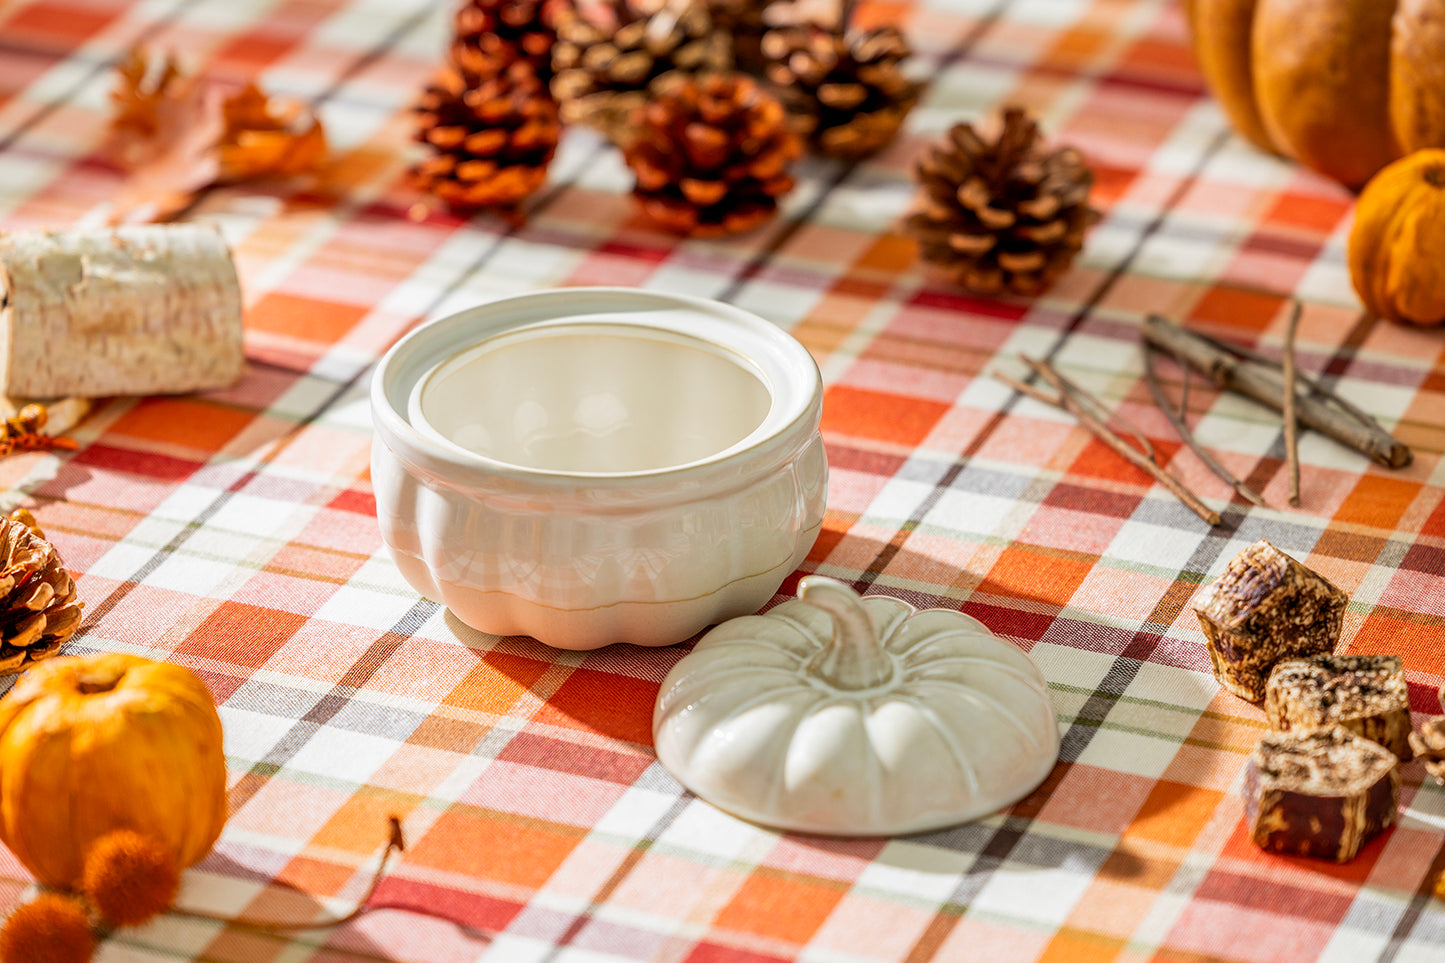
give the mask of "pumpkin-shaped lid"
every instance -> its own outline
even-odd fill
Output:
[[[899,600],[878,596],[862,598],[839,581],[811,575],[800,582],[799,596],[764,614],[733,619],[711,630],[662,682],[652,727],[659,760],[683,785],[708,802],[741,818],[778,829],[847,836],[893,835],[937,829],[986,815],[1025,796],[1045,778],[1058,756],[1058,724],[1041,675],[1028,656],[972,618],[944,608],[919,611]]]

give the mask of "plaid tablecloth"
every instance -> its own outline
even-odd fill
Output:
[[[181,905],[223,914],[317,918],[361,896],[394,813],[410,842],[357,923],[283,938],[172,916],[109,937],[101,961],[767,961],[978,960],[1117,961],[1445,959],[1445,912],[1431,891],[1445,863],[1445,794],[1413,763],[1405,767],[1401,823],[1344,866],[1263,854],[1247,841],[1239,792],[1244,759],[1265,727],[1260,712],[1216,687],[1189,600],[1240,548],[1265,536],[1349,593],[1343,646],[1404,656],[1416,718],[1437,712],[1445,639],[1445,343],[1441,334],[1369,322],[1350,292],[1342,254],[1351,198],[1344,190],[1245,146],[1201,89],[1176,0],[963,0],[865,5],[864,18],[901,24],[931,82],[902,139],[859,165],[810,160],[774,224],[735,240],[679,241],[637,218],[619,155],[586,130],[570,130],[530,222],[516,230],[489,218],[407,220],[408,104],[446,44],[449,10],[430,0],[12,0],[0,4],[0,230],[94,222],[120,179],[99,157],[114,59],[136,43],[175,49],[213,76],[311,100],[327,123],[337,158],[324,190],[233,188],[210,192],[188,218],[219,223],[233,245],[246,292],[248,373],[234,389],[191,396],[109,400],[75,434],[79,451],[0,459],[10,501],[30,505],[78,577],[88,616],[68,651],[118,650],[187,664],[210,684],[224,721],[233,815],[213,855],[185,874]],[[379,538],[368,479],[367,375],[384,348],[417,322],[510,293],[602,282],[716,297],[752,310],[795,334],[817,357],[827,386],[823,427],[831,469],[826,527],[804,567],[916,604],[960,608],[1028,651],[1046,675],[1064,736],[1060,763],[1040,789],[1004,813],[942,833],[851,842],[775,834],[732,819],[684,792],[654,760],[648,723],[660,679],[687,647],[568,653],[471,631],[402,583]],[[916,152],[954,120],[984,117],[1004,101],[1028,104],[1054,139],[1081,147],[1096,172],[1101,220],[1071,273],[1034,302],[968,298],[920,266],[899,230]],[[1279,352],[1290,297],[1304,302],[1299,359],[1414,446],[1415,464],[1393,473],[1310,433],[1302,439],[1303,507],[1287,510],[1280,422],[1256,405],[1194,385],[1190,416],[1202,441],[1275,506],[1262,510],[1236,500],[1176,440],[1143,385],[1137,326],[1150,310],[1267,352]],[[1212,529],[1062,414],[1018,396],[987,373],[1019,370],[1017,354],[1043,356],[1143,426],[1180,475],[1224,514]],[[0,852],[0,905],[19,899],[30,881]]]

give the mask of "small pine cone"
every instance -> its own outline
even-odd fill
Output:
[[[812,23],[771,29],[762,39],[768,81],[787,109],[795,129],[824,154],[851,159],[871,154],[890,143],[918,99],[919,85],[903,74],[900,64],[912,51],[902,33],[893,27],[883,27],[850,36]]]
[[[762,38],[768,28],[763,15],[768,8],[785,4],[788,0],[719,0],[705,0],[715,31],[731,37],[735,69],[757,75],[762,74],[765,64],[761,50]]]
[[[1020,107],[1005,109],[1001,134],[990,144],[968,124],[954,125],[945,141],[928,149],[914,170],[921,189],[905,230],[918,239],[923,258],[945,267],[956,282],[976,294],[991,295],[1006,291],[1031,296],[1047,288],[1064,272],[1082,246],[1085,233],[1098,216],[1087,203],[1094,176],[1078,151],[1068,147],[1045,152],[1037,126]]]
[[[653,99],[637,112],[633,124],[636,135],[623,153],[636,178],[634,193],[646,215],[668,229],[680,234],[707,237],[743,231],[759,226],[775,214],[778,199],[795,185],[787,167],[803,153],[797,137],[788,129],[784,107],[751,79],[736,73],[695,78],[679,76],[660,84]]]
[[[18,508],[7,517],[0,517],[0,600],[0,675],[21,672],[30,664],[55,654],[81,623],[82,604],[76,597],[76,586],[52,544],[44,538],[30,513]]]
[[[519,205],[542,185],[562,132],[556,106],[528,62],[519,60],[492,74],[473,75],[451,66],[443,68],[424,92],[415,110],[418,123],[417,138],[436,152],[411,170],[412,185],[440,199],[457,212],[468,213],[489,209],[516,219]]]
[[[456,13],[454,20],[454,40],[450,54],[453,64],[463,72],[480,75],[500,71],[499,60],[524,59],[531,64],[544,85],[550,81],[552,49],[557,34],[552,22],[557,0],[466,0]]]
[[[562,121],[596,127],[617,144],[624,144],[630,136],[629,119],[646,101],[656,81],[671,72],[693,75],[729,69],[731,62],[731,46],[728,35],[714,29],[707,7],[699,0],[608,0],[596,6],[562,8],[556,18],[558,39],[553,49],[553,77],[550,89],[560,105]]]
[[[1409,743],[1416,757],[1422,760],[1428,773],[1440,784],[1445,785],[1445,716],[1435,716],[1426,720],[1419,730],[1410,733],[1408,737]]]

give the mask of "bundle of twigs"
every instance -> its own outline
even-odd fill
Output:
[[[1186,421],[1190,370],[1203,374],[1216,386],[1242,395],[1282,413],[1289,474],[1289,504],[1299,505],[1298,427],[1303,426],[1317,431],[1387,467],[1400,468],[1409,464],[1413,454],[1367,413],[1312,378],[1296,371],[1294,342],[1301,309],[1297,302],[1287,325],[1282,361],[1276,361],[1250,350],[1196,333],[1159,316],[1148,316],[1141,330],[1145,356],[1144,374],[1152,396],[1186,446],[1217,476],[1252,504],[1266,506],[1265,499],[1227,469],[1197,441]],[[1053,389],[1053,393],[995,371],[996,378],[1034,399],[1066,411],[1116,453],[1155,478],[1210,525],[1220,524],[1221,517],[1159,463],[1152,446],[1138,429],[1060,373],[1050,362],[1024,358],[1023,363]],[[1185,371],[1182,394],[1177,406],[1166,397],[1154,363],[1160,353],[1175,359]],[[1110,426],[1111,422],[1122,426],[1132,443]]]

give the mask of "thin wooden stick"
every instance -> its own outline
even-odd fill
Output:
[[[178,916],[221,923],[231,926],[271,934],[301,930],[332,928],[352,921],[371,909],[369,902],[384,875],[393,852],[404,851],[405,845],[399,820],[393,816],[388,818],[390,833],[386,848],[364,894],[349,912],[328,918],[310,921],[265,920],[246,917],[229,918],[195,910],[173,909],[172,913]]]
[[[1144,372],[1147,384],[1156,402],[1187,447],[1218,477],[1249,502],[1261,507],[1268,507],[1260,495],[1233,474],[1198,442],[1185,420],[1186,405],[1188,396],[1189,368],[1183,367],[1184,389],[1181,396],[1180,406],[1177,410],[1167,399],[1154,367],[1153,360],[1159,350],[1146,343]]]
[[[1023,382],[1001,372],[992,372],[993,377],[1017,391],[1040,402],[1053,407],[1062,407],[1059,397],[1045,392],[1035,386]]]
[[[1282,363],[1282,414],[1289,479],[1288,501],[1292,507],[1300,506],[1300,471],[1298,449],[1298,429],[1295,345],[1298,325],[1302,311],[1302,304],[1296,299],[1287,324],[1284,339]]]
[[[1132,446],[1096,416],[1090,409],[1103,410],[1102,402],[1067,380],[1049,363],[1022,357],[1023,362],[1059,392],[1057,397],[1051,397],[1035,388],[996,373],[995,377],[1030,396],[1070,413],[1088,430],[1107,446],[1133,465],[1149,474],[1172,492],[1182,502],[1210,525],[1220,525],[1220,516],[1211,510],[1180,482],[1147,455]],[[1088,400],[1081,404],[1080,397]],[[1131,426],[1132,433],[1138,431]]]
[[[1273,363],[1255,360],[1250,354],[1186,329],[1160,316],[1148,316],[1140,330],[1144,340],[1210,378],[1218,387],[1237,392],[1278,412],[1283,402],[1283,378]],[[1410,449],[1390,435],[1372,418],[1314,381],[1297,374],[1298,380],[1310,386],[1315,394],[1297,398],[1297,422],[1370,457],[1386,467],[1399,468],[1408,465],[1413,458]]]
[[[1087,408],[1095,419],[1106,426],[1112,421],[1117,421],[1137,443],[1144,455],[1150,459],[1157,461],[1156,453],[1152,444],[1140,429],[1126,418],[1116,412],[1112,412],[1099,400],[1064,375],[1049,363],[1054,379],[1051,383],[1057,386],[1063,394],[1070,397],[1080,405]]]

